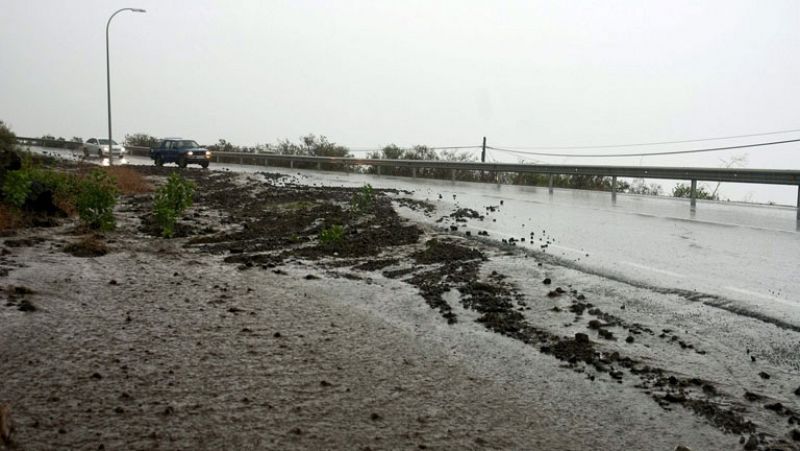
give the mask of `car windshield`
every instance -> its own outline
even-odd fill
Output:
[[[109,141],[108,139],[98,139],[99,143],[102,145],[108,145]],[[116,142],[112,140],[113,145],[118,145],[117,142]]]
[[[196,148],[200,147],[195,141],[189,140],[184,140],[182,141],[177,141],[176,140],[175,147],[180,148]]]

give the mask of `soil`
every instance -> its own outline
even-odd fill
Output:
[[[369,201],[353,207],[358,188],[314,187],[278,174],[260,173],[243,178],[237,174],[185,168],[179,172],[197,184],[194,205],[179,222],[175,239],[162,239],[150,213],[152,193],[126,197],[119,208],[120,229],[103,237],[75,238],[68,219],[46,230],[33,229],[4,243],[12,250],[10,279],[28,279],[33,289],[6,282],[7,310],[0,310],[7,327],[0,330],[0,380],[6,381],[0,402],[12,405],[16,430],[12,440],[23,449],[85,448],[126,449],[390,449],[461,448],[528,449],[535,442],[540,449],[579,449],[568,437],[530,426],[538,422],[524,413],[533,407],[500,384],[479,380],[442,350],[423,346],[411,333],[325,297],[327,286],[341,279],[360,287],[355,291],[381,296],[370,287],[373,276],[412,286],[443,323],[455,327],[467,318],[563,365],[563,371],[578,373],[612,391],[617,384],[634,383],[641,396],[669,411],[675,406],[725,434],[739,435],[762,449],[797,449],[789,440],[762,431],[725,390],[691,375],[676,375],[616,351],[606,353],[600,339],[616,339],[610,328],[630,336],[656,334],[649,328],[596,308],[578,289],[557,287],[541,299],[530,299],[506,274],[484,272],[483,265],[501,252],[492,245],[423,228],[400,217],[391,202],[430,213],[426,205],[397,198],[399,191],[375,189]],[[525,314],[533,303],[556,300],[578,321],[591,316],[585,331],[565,336],[534,323]],[[704,352],[669,330],[661,332],[664,344]],[[134,167],[157,184],[176,168]],[[474,210],[460,209],[449,216],[455,221],[484,218]],[[800,419],[783,405],[772,410],[791,426]],[[336,226],[344,232],[339,238],[325,241],[321,236]],[[71,244],[54,251],[43,244],[64,239]],[[19,268],[13,263],[22,262],[35,268]]]

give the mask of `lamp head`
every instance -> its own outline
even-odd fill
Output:
[[[144,9],[135,8],[131,8],[131,11],[135,12],[144,13],[147,11]]]

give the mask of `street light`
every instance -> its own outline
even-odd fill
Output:
[[[109,27],[112,19],[119,13],[123,11],[130,11],[140,13],[145,13],[145,9],[133,8],[122,8],[113,13],[108,20],[106,28],[106,45],[107,67],[107,90],[108,112],[108,128],[109,164],[113,165],[112,123],[111,114],[111,99],[110,76],[109,38]]]

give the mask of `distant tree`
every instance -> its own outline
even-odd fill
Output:
[[[83,143],[83,139],[81,137],[73,136],[71,139],[72,142],[81,143]]]
[[[217,144],[213,144],[206,147],[213,152],[232,152],[239,151],[239,148],[235,146],[231,143],[224,139],[219,139]]]
[[[625,192],[632,194],[644,195],[659,196],[663,194],[663,187],[657,183],[653,183],[647,184],[644,179],[636,179],[630,184],[628,188]]]
[[[124,144],[129,146],[144,147],[154,147],[158,144],[159,140],[151,135],[143,133],[135,133],[133,134],[126,134],[124,140]]]
[[[13,150],[15,148],[16,140],[16,136],[6,124],[2,121],[0,121],[0,151],[4,152]]]
[[[691,197],[691,187],[683,183],[680,183],[674,187],[672,193],[672,197],[677,197],[686,198]],[[701,199],[718,200],[718,197],[712,193],[708,192],[704,186],[698,186],[696,189],[696,198]]]

